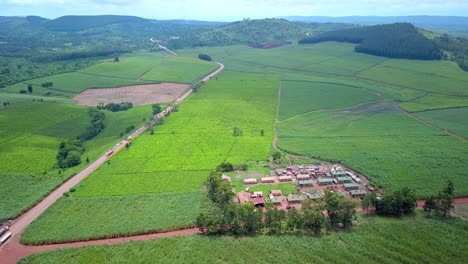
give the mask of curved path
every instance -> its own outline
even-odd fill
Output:
[[[39,247],[24,246],[20,243],[19,238],[26,228],[48,208],[60,198],[63,194],[83,180],[103,164],[114,155],[121,151],[129,141],[123,139],[114,150],[113,154],[109,156],[103,155],[79,173],[68,180],[52,192],[41,201],[16,219],[15,219],[10,227],[10,231],[13,237],[0,247],[0,263],[5,264],[10,263],[14,263],[22,257],[34,252],[47,250],[47,246]],[[190,89],[185,93],[173,104],[167,107],[166,110],[155,117],[159,118],[164,116],[184,100],[192,93],[192,89]],[[220,63],[216,62],[220,67],[199,81],[206,82],[224,69],[224,65]],[[136,138],[150,127],[145,124],[129,136]],[[149,239],[153,236],[157,237],[165,234],[169,236],[168,234],[175,235],[179,232],[189,232],[187,230],[183,231],[176,231],[167,233],[144,235],[145,239]],[[135,237],[119,238],[106,240],[104,241],[117,241],[113,243],[128,241]],[[68,246],[79,246],[79,243],[69,243]],[[87,244],[92,245],[92,241],[82,243]],[[58,248],[56,244],[54,248]],[[106,242],[100,242],[101,244]]]

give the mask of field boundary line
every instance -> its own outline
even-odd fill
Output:
[[[444,129],[432,124],[425,120],[411,113],[406,111],[399,106],[396,107],[400,110],[400,111],[404,113],[408,116],[427,126],[438,130],[446,134],[457,138],[462,140],[463,141],[467,142],[468,140],[468,139],[462,136],[448,130]]]
[[[468,108],[468,105],[464,106],[454,106],[450,107],[436,108],[422,110],[416,111],[409,111],[407,112],[414,113],[421,113],[434,111],[443,110],[455,109]]]

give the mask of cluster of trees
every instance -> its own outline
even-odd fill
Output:
[[[105,114],[99,110],[91,108],[88,113],[91,120],[90,122],[91,124],[86,128],[85,132],[78,136],[76,140],[70,140],[65,142],[61,142],[59,146],[59,150],[57,156],[56,154],[57,163],[60,168],[68,168],[73,167],[81,163],[81,156],[85,150],[83,144],[84,142],[93,138],[99,134],[103,130],[105,126],[104,122],[105,118]],[[89,162],[88,158],[86,162]]]
[[[462,70],[468,71],[468,39],[460,37],[452,37],[446,34],[438,37],[434,40],[440,48],[448,52],[445,56],[449,59],[456,62]]]
[[[59,145],[59,151],[57,155],[56,154],[57,163],[60,168],[69,168],[80,164],[81,162],[81,156],[85,150],[83,144],[84,143],[80,140],[69,140],[71,141],[61,142]]]
[[[243,135],[243,131],[237,127],[233,127],[233,136],[236,137],[241,136]]]
[[[386,191],[381,199],[377,199],[377,198],[374,192],[363,198],[363,207],[369,208],[369,205],[374,207],[377,214],[381,215],[392,216],[398,216],[407,215],[413,213],[416,207],[417,203],[417,199],[415,193],[409,189],[405,187],[400,190],[394,191]]]
[[[230,172],[236,170],[244,171],[247,170],[247,164],[243,163],[245,164],[237,165],[237,166],[229,162],[223,161],[222,163],[217,166],[216,171],[219,172]]]
[[[155,115],[159,114],[162,110],[161,106],[158,104],[153,104],[152,107],[153,112],[152,110],[153,115]]]
[[[327,41],[334,41],[355,43],[360,44],[355,47],[355,51],[378,56],[383,56],[391,58],[419,59],[426,60],[441,59],[443,54],[434,41],[427,38],[416,29],[412,24],[406,23],[394,23],[396,24],[370,26],[327,32],[308,38],[300,40],[299,43],[302,44],[315,43]]]
[[[53,87],[54,83],[52,82],[45,82],[40,85],[45,88]]]
[[[90,126],[87,127],[85,132],[81,134],[78,138],[83,141],[86,141],[91,139],[95,137],[105,128],[105,124],[104,122],[106,117],[104,112],[91,108],[88,112],[89,117],[91,118],[91,122]]]
[[[207,61],[212,61],[212,59],[209,55],[205,54],[199,54],[198,57],[199,59]]]
[[[430,217],[431,212],[434,211],[436,215],[445,217],[450,214],[450,211],[454,209],[453,203],[454,195],[454,185],[452,181],[448,179],[445,187],[441,190],[437,196],[431,196],[426,198],[423,209]]]
[[[132,108],[133,106],[134,105],[130,102],[122,102],[120,103],[110,103],[105,105],[101,104],[97,106],[97,109],[103,109],[108,110],[113,112],[124,111],[125,111]]]
[[[193,85],[192,86],[191,88],[193,92],[197,92],[201,87],[204,83],[203,82],[199,82]]]
[[[221,180],[221,172],[212,172],[206,181],[207,194],[211,204],[200,213],[196,220],[196,225],[202,233],[213,234],[232,234],[236,235],[255,234],[261,232],[266,232],[272,234],[294,233],[301,232],[307,233],[311,231],[319,234],[324,227],[336,224],[344,226],[349,226],[353,224],[356,213],[356,203],[354,200],[340,196],[336,193],[330,191],[326,191],[324,199],[316,202],[309,200],[303,201],[302,210],[297,210],[293,208],[288,211],[279,210],[270,203],[267,204],[266,212],[250,203],[238,204],[232,200],[235,196],[232,185],[227,181]],[[322,212],[327,211],[328,217]]]

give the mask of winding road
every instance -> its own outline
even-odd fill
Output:
[[[59,199],[65,193],[82,181],[114,155],[121,151],[129,141],[124,139],[116,147],[113,154],[109,156],[103,155],[79,173],[66,181],[42,200],[19,217],[15,219],[10,227],[10,231],[13,235],[5,244],[0,247],[0,263],[5,264],[16,263],[19,259],[32,253],[53,249],[68,247],[91,245],[119,243],[129,241],[155,238],[160,237],[189,234],[197,233],[197,229],[189,229],[170,232],[118,238],[72,243],[59,244],[40,246],[28,246],[20,244],[20,238],[25,229],[47,209]],[[175,107],[183,101],[193,92],[191,88],[174,103],[166,108],[166,110],[156,116],[157,119],[163,117]],[[217,62],[219,67],[199,81],[206,82],[219,73],[224,69],[224,65]],[[145,124],[130,135],[134,139],[151,127]]]

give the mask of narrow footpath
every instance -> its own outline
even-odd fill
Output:
[[[0,264],[6,264],[15,263],[21,258],[32,253],[50,249],[61,248],[57,245],[43,246],[25,246],[20,243],[20,238],[26,228],[65,193],[78,184],[113,156],[120,152],[129,141],[125,139],[121,141],[115,149],[113,154],[108,156],[105,154],[100,157],[90,165],[76,175],[69,179],[48,195],[43,200],[15,219],[10,227],[10,231],[13,236],[0,247]],[[192,231],[182,230],[165,233],[112,239],[104,240],[95,240],[101,242],[87,241],[87,242],[60,244],[64,247],[68,247],[84,245],[93,245],[93,243],[101,244],[112,243],[119,243],[132,240],[151,239],[148,237],[156,237],[171,236],[179,234],[192,234],[197,232],[193,229],[188,229]],[[186,93],[181,96],[175,103],[171,105],[164,111],[156,116],[157,119],[163,117],[175,107],[183,101],[193,92],[190,88]],[[216,62],[220,67],[200,80],[200,82],[206,82],[219,73],[224,69],[224,65],[220,63]],[[145,124],[130,135],[134,139],[151,127]]]

